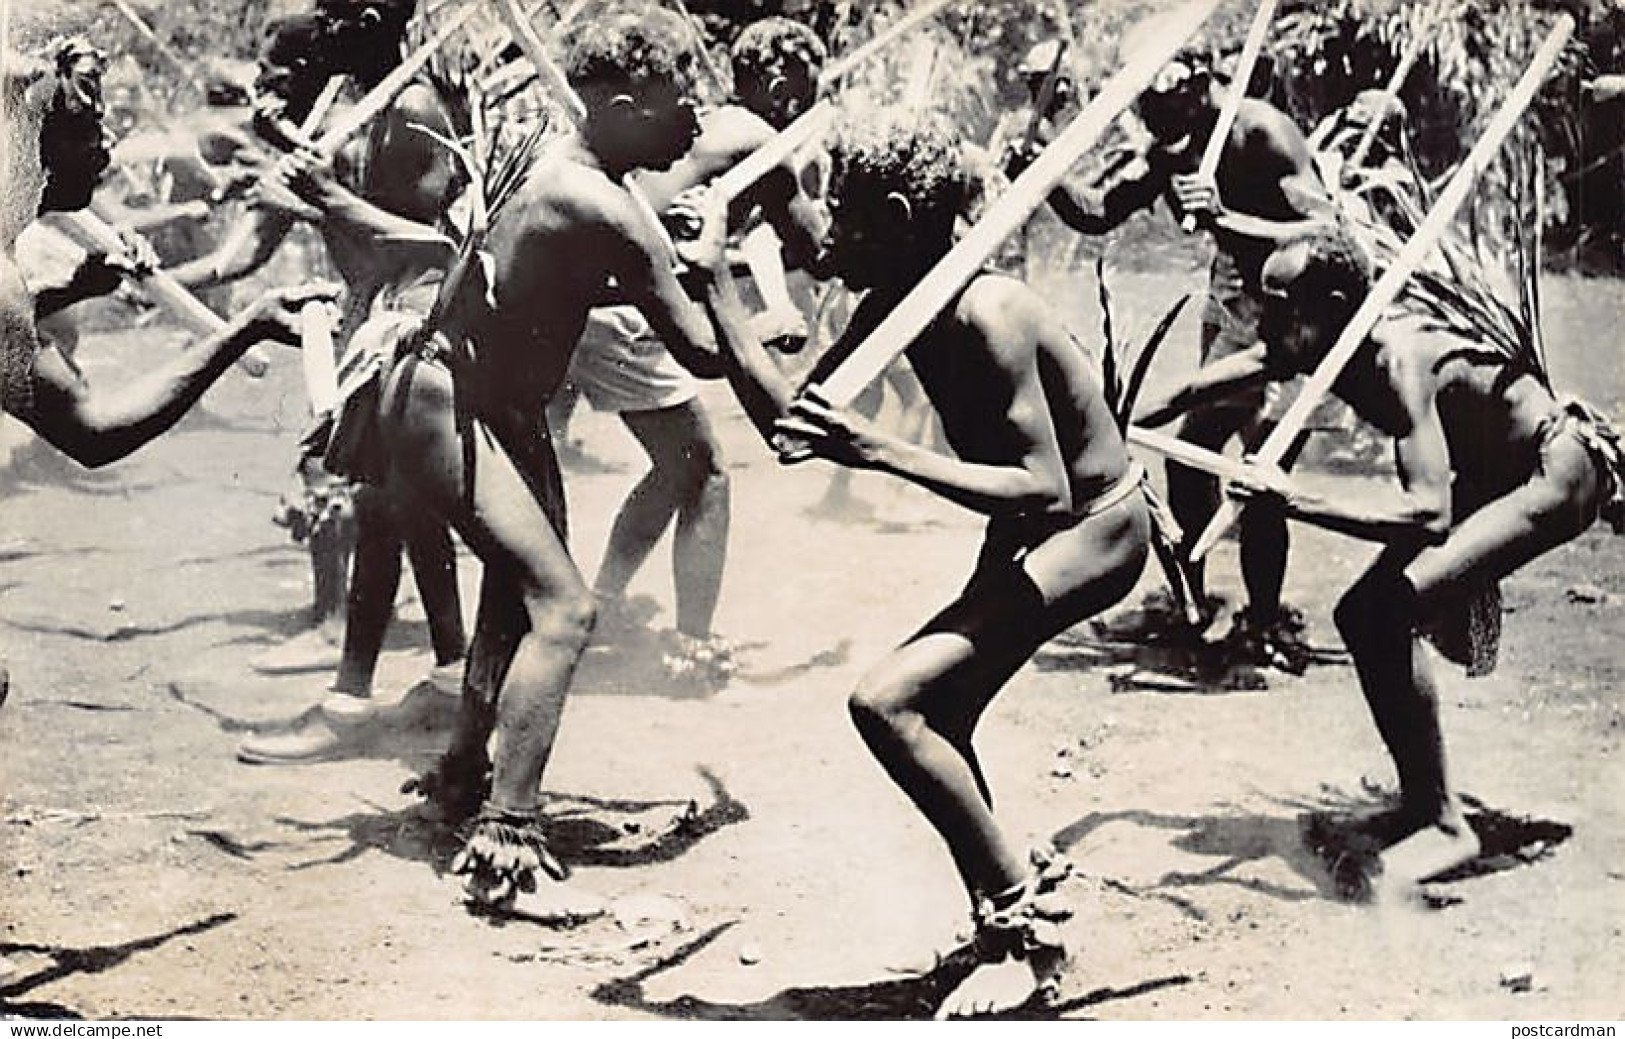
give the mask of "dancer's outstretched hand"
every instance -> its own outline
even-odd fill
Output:
[[[269,340],[292,346],[300,345],[302,328],[301,313],[306,304],[313,302],[333,302],[342,288],[337,283],[327,282],[269,290],[238,317],[239,324],[248,334],[251,342]]]

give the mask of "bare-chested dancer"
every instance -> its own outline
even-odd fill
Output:
[[[1200,183],[1194,172],[1223,102],[1224,86],[1215,81],[1205,57],[1188,52],[1167,65],[1136,108],[1152,139],[1140,161],[1109,169],[1105,182],[1064,184],[1049,197],[1056,215],[1082,234],[1104,234],[1166,195],[1176,215],[1191,214],[1214,233],[1217,248],[1210,273],[1208,305],[1203,316],[1201,358],[1204,363],[1253,346],[1260,304],[1258,277],[1264,259],[1279,241],[1336,215],[1301,132],[1287,115],[1261,99],[1243,100],[1218,166],[1217,185]],[[1249,603],[1236,622],[1257,645],[1264,661],[1298,669],[1286,630],[1293,625],[1280,604],[1289,544],[1285,524],[1265,510],[1248,510],[1241,519],[1241,565]],[[1263,390],[1252,395],[1188,415],[1179,436],[1216,451],[1237,434],[1250,449],[1268,433]],[[1218,483],[1211,476],[1173,464],[1168,469],[1169,503],[1179,524],[1192,537],[1204,529],[1219,503]],[[1190,569],[1196,596],[1207,611],[1204,566]],[[1013,165],[1019,169],[1030,157],[1017,154]]]
[[[1625,518],[1625,464],[1618,435],[1587,405],[1556,399],[1539,368],[1526,357],[1508,357],[1428,318],[1396,310],[1378,324],[1337,382],[1334,391],[1364,419],[1392,439],[1401,493],[1386,497],[1371,493],[1325,499],[1300,492],[1275,493],[1268,479],[1236,488],[1238,496],[1260,508],[1382,545],[1383,552],[1336,606],[1335,619],[1352,656],[1377,728],[1398,769],[1400,807],[1363,824],[1383,846],[1381,884],[1398,891],[1470,861],[1480,848],[1447,773],[1437,681],[1422,638],[1430,637],[1449,658],[1478,674],[1492,668],[1501,615],[1495,583],[1530,560],[1582,534],[1601,513],[1618,527]],[[1368,293],[1370,262],[1345,235],[1323,231],[1288,243],[1270,256],[1262,269],[1264,343],[1211,364],[1165,401],[1146,404],[1145,423],[1160,424],[1201,403],[1314,369]]]
[[[145,373],[115,390],[93,388],[38,330],[37,320],[111,289],[120,265],[94,255],[46,299],[37,299],[27,288],[16,254],[17,238],[38,215],[86,208],[109,159],[103,125],[102,54],[85,41],[75,39],[52,44],[42,57],[6,54],[0,79],[0,278],[0,409],[23,422],[41,437],[85,467],[102,467],[124,458],[173,427],[246,350],[262,342],[299,343],[300,312],[307,301],[333,297],[329,287],[272,291],[236,316],[219,332],[196,340],[150,365]],[[9,672],[0,661],[0,705],[9,693]],[[0,955],[0,984],[14,971],[12,965]]]
[[[483,562],[482,586],[458,732],[437,769],[417,783],[451,819],[475,816],[457,865],[474,897],[496,904],[536,883],[538,869],[558,878],[564,872],[548,852],[539,816],[540,782],[556,736],[572,673],[592,629],[596,603],[567,552],[560,478],[543,414],[549,398],[563,379],[591,309],[605,302],[611,280],[619,299],[634,304],[675,358],[703,377],[716,372],[718,363],[709,322],[678,281],[670,248],[625,185],[632,170],[668,168],[687,152],[698,131],[693,95],[694,54],[681,18],[648,5],[618,6],[581,24],[566,48],[565,71],[588,111],[578,131],[549,142],[486,240],[495,284],[482,285],[477,271],[433,334],[400,351],[384,379],[378,426],[387,445],[387,485],[407,506],[448,522]],[[486,747],[495,730],[494,766]]]
[[[448,255],[442,246],[413,246],[421,225],[446,227],[448,212],[461,187],[461,176],[450,154],[424,130],[455,134],[454,103],[425,78],[411,84],[336,161],[337,178],[299,158],[266,179],[263,204],[255,212],[252,244],[237,255],[210,254],[173,270],[178,279],[195,285],[238,279],[267,261],[301,215],[314,221],[349,290],[341,334],[345,347],[378,338],[360,330],[426,311]],[[428,620],[435,665],[427,680],[442,692],[456,692],[465,646],[452,543],[445,528],[402,508],[376,487],[343,488],[354,501],[356,540],[339,666],[321,713],[295,732],[252,737],[238,750],[241,758],[258,763],[296,762],[316,757],[338,745],[341,736],[333,727],[368,715],[374,671],[392,613],[405,546]],[[347,74],[366,91],[397,66],[415,0],[321,1],[313,14],[285,21],[270,42],[260,81],[259,122],[274,125],[301,120],[330,75]],[[318,627],[308,647],[302,639],[273,653],[270,670],[305,670],[331,664],[330,632]],[[328,424],[321,421],[306,440],[299,468],[319,491],[341,494],[340,483],[322,464]],[[320,583],[342,582],[325,543],[343,537],[336,529],[311,531],[313,560]],[[385,237],[404,226],[406,242],[388,243]],[[281,180],[299,177],[303,198]],[[318,603],[334,598],[318,591]]]
[[[616,306],[594,310],[573,361],[570,379],[597,410],[616,412],[650,458],[651,468],[631,491],[616,516],[594,586],[605,621],[613,625],[630,582],[674,518],[673,563],[676,597],[676,642],[666,660],[678,673],[710,682],[724,679],[731,660],[731,648],[712,631],[726,560],[730,512],[728,476],[711,422],[698,398],[696,380],[668,354],[633,306]],[[731,51],[736,101],[702,114],[699,135],[689,153],[667,171],[637,177],[652,205],[662,209],[681,192],[714,179],[782,130],[813,103],[826,50],[808,27],[781,17],[752,23],[737,39]],[[788,266],[801,267],[815,254],[822,226],[819,213],[801,189],[796,169],[788,163],[763,177],[734,205],[735,229],[758,213],[777,234]]]
[[[708,294],[741,399],[761,429],[802,438],[817,454],[843,465],[891,473],[988,518],[986,530],[965,590],[865,677],[849,702],[853,718],[872,753],[943,838],[973,905],[979,965],[940,1007],[940,1016],[965,1016],[1014,1008],[1053,986],[1065,958],[1056,888],[1066,871],[1037,854],[1031,861],[1009,842],[993,816],[991,795],[972,742],[982,712],[1024,662],[1049,638],[1117,602],[1135,586],[1147,555],[1148,517],[1138,486],[1142,473],[1131,463],[1094,371],[1061,322],[1023,282],[990,272],[975,276],[906,352],[941,422],[952,453],[939,453],[884,432],[851,410],[827,406],[813,385],[795,399],[744,320],[713,229],[709,256],[695,255],[713,275]],[[915,115],[906,123],[872,119],[844,130],[834,149],[835,174],[829,198],[832,222],[820,268],[866,294],[844,334],[814,368],[814,380],[840,362],[949,250],[968,184],[953,129]]]
[[[332,296],[330,287],[274,291],[238,315],[221,332],[195,340],[177,352],[155,360],[146,373],[114,391],[92,389],[38,338],[35,321],[39,303],[26,290],[13,250],[19,233],[37,214],[83,209],[110,159],[102,136],[101,54],[81,40],[55,44],[44,60],[9,55],[2,81],[6,164],[0,168],[0,327],[0,404],[53,445],[86,467],[100,467],[122,459],[171,428],[244,351],[261,341],[298,343],[299,312],[305,301]],[[107,278],[95,275],[77,280],[76,297],[106,288]],[[77,299],[62,295],[46,307],[68,306]]]

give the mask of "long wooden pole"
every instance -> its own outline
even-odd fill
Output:
[[[1348,161],[1348,169],[1358,169],[1363,167],[1382,127],[1386,123],[1392,103],[1398,99],[1400,92],[1426,45],[1437,19],[1430,17],[1414,38],[1390,77],[1382,93],[1378,111],[1372,115]]]
[[[498,0],[500,11],[512,35],[553,95],[565,109],[573,125],[579,128],[588,117],[585,104],[569,82],[565,74],[551,58],[544,43],[517,0]],[[640,188],[628,178],[623,183],[651,231],[655,233],[673,258],[676,253],[674,245],[650,202]]]
[[[1574,30],[1574,20],[1566,14],[1560,16],[1526,71],[1439,196],[1431,211],[1355,312],[1328,353],[1306,381],[1303,389],[1255,454],[1261,463],[1274,466],[1281,462],[1319,404],[1390,304],[1397,298],[1411,276],[1450,227],[1481,174],[1489,167],[1544,83]],[[1239,512],[1234,503],[1224,501],[1191,550],[1191,558],[1200,560],[1233,524]]]
[[[706,45],[706,35],[703,27],[690,11],[684,0],[671,0],[672,6],[685,23],[694,38],[696,49],[713,87],[723,96],[728,92],[731,77],[718,66]]]
[[[225,328],[226,322],[171,276],[159,269],[138,280],[142,287],[188,329],[198,334],[212,334]],[[87,251],[111,255],[127,253],[127,247],[111,224],[89,209],[58,214],[57,225]]]
[[[351,109],[336,120],[334,125],[315,142],[316,149],[328,158],[334,156],[345,141],[367,126],[373,119],[389,107],[441,47],[456,34],[478,9],[478,3],[467,3],[433,36],[407,57],[375,86]]]
[[[929,0],[898,20],[846,55],[828,64],[819,76],[819,90],[824,93],[837,85],[839,81],[860,67],[900,37],[934,16],[956,0]]]
[[[226,322],[171,276],[160,270],[154,270],[136,281],[142,288],[184,326],[196,334],[215,334],[226,327]],[[88,251],[113,255],[127,252],[127,246],[109,221],[90,209],[53,214],[55,225],[79,245]],[[235,363],[247,374],[255,378],[263,377],[269,369],[269,359],[263,350],[256,346],[248,349]]]
[[[731,203],[770,171],[781,166],[804,145],[824,133],[834,121],[836,110],[833,102],[826,99],[819,102],[739,162],[717,177],[712,183],[711,190],[724,203]]]
[[[1191,34],[1211,15],[1219,0],[1193,0],[1165,16],[1168,28],[1131,57],[1071,123],[1008,188],[977,223],[822,384],[822,393],[837,407],[848,403],[923,331],[1011,233],[1022,227],[1079,158],[1099,141],[1121,111],[1133,102]]]
[[[711,191],[724,203],[731,202],[772,170],[779,167],[808,142],[823,134],[833,122],[835,113],[834,103],[826,98],[820,101],[788,126],[713,181]],[[819,76],[818,93],[828,93],[845,77],[912,29],[940,11],[955,0],[932,0],[891,25],[849,54],[827,66]]]
[[[1242,103],[1246,97],[1253,70],[1261,53],[1271,25],[1278,0],[1260,0],[1235,69],[1231,85],[1200,158],[1197,173],[1198,178],[1210,182],[1215,176],[1233,125]],[[1181,221],[1182,229],[1188,234],[1196,229],[1195,217],[1187,214]]]
[[[547,91],[564,109],[573,126],[580,127],[588,117],[585,104],[569,82],[566,76],[549,54],[546,46],[516,0],[498,0],[498,7],[510,33],[545,84]]]
[[[307,141],[315,133],[336,101],[345,79],[344,75],[336,75],[329,78],[299,128],[300,135]],[[219,254],[227,264],[232,262],[249,247],[256,232],[257,218],[250,212],[244,211],[228,232]]]
[[[153,47],[156,51],[170,63],[190,85],[200,93],[204,92],[204,86],[193,71],[193,66],[171,48],[126,0],[111,0],[112,4]]]
[[[302,136],[309,139],[319,130],[329,111],[333,108],[344,85],[346,77],[342,75],[330,76],[315,100],[306,118],[300,125],[299,129]]]
[[[1054,99],[1061,76],[1062,68],[1068,47],[1065,39],[1057,42],[1057,51],[1051,66],[1048,70],[1037,94],[1033,99],[1034,107],[1029,119],[1023,138],[1023,154],[1027,152],[1036,141],[1043,122]]]

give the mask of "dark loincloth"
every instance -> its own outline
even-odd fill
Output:
[[[1439,619],[1424,626],[1423,633],[1447,659],[1466,668],[1468,678],[1491,674],[1496,667],[1502,628],[1502,597],[1498,581],[1487,581],[1466,589],[1446,602],[1439,611]],[[1616,533],[1625,533],[1625,443],[1606,417],[1587,403],[1573,398],[1562,401],[1560,410],[1539,428],[1539,451],[1542,456],[1560,436],[1573,436],[1586,450],[1596,466],[1600,482],[1598,516],[1608,521]],[[1472,482],[1458,478],[1452,493],[1453,523],[1458,525],[1494,497]]]

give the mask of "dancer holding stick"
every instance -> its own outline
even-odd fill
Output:
[[[337,340],[348,362],[352,340],[376,346],[382,335],[356,336],[369,323],[399,321],[401,314],[422,313],[450,254],[447,215],[465,180],[452,158],[423,128],[446,135],[461,133],[452,116],[461,103],[421,76],[422,61],[462,23],[467,7],[403,62],[402,49],[413,7],[408,0],[370,0],[364,5],[328,8],[283,23],[271,41],[261,79],[275,97],[262,111],[309,122],[309,110],[335,76],[350,76],[368,93],[362,102],[339,118],[314,144],[282,159],[266,178],[250,261],[233,257],[227,275],[243,274],[271,255],[299,219],[313,220],[349,289]],[[323,463],[332,417],[321,409],[301,445],[299,498],[284,513],[295,535],[309,541],[315,590],[314,628],[255,658],[253,666],[270,674],[338,670],[322,709],[292,731],[252,736],[239,747],[239,757],[262,765],[301,762],[326,754],[341,744],[345,726],[374,713],[373,674],[393,607],[404,544],[428,619],[434,660],[425,677],[432,688],[455,695],[466,641],[456,585],[454,549],[445,528],[399,510],[386,496],[336,475]],[[312,399],[336,397],[326,367],[311,363]],[[355,148],[341,156],[351,174],[349,187],[334,176],[328,157],[347,141]],[[175,271],[208,280],[216,258],[204,257]],[[375,121],[363,142],[354,136],[369,112]]]
[[[844,465],[890,472],[988,518],[986,532],[965,590],[868,674],[848,703],[855,722],[871,752],[942,837],[974,908],[976,968],[939,1005],[939,1018],[1006,1011],[1054,993],[1068,952],[1060,927],[1070,914],[1059,888],[1068,870],[1044,853],[1020,854],[993,816],[991,792],[972,743],[982,713],[1025,661],[1050,637],[1118,601],[1134,587],[1147,557],[1148,517],[1139,489],[1143,473],[1130,462],[1097,376],[1063,325],[1025,284],[982,267],[992,250],[1040,205],[1048,189],[1100,136],[1214,5],[1203,1],[1180,9],[1168,24],[1178,27],[1137,55],[956,246],[954,228],[968,199],[968,174],[953,130],[915,113],[845,126],[833,149],[832,218],[824,261],[850,288],[866,293],[844,335],[815,366],[815,382],[796,398],[742,317],[723,249],[725,213],[714,197],[690,259],[700,271],[736,392],[764,436]],[[905,352],[938,414],[953,453],[939,453],[881,430],[846,407],[859,389]]]
[[[1202,315],[1200,358],[1204,365],[1254,345],[1262,303],[1257,279],[1264,259],[1281,240],[1336,220],[1336,208],[1319,177],[1304,135],[1286,114],[1263,100],[1222,94],[1205,57],[1186,51],[1163,68],[1136,107],[1151,137],[1142,154],[1091,179],[1067,179],[1049,198],[1055,213],[1069,226],[1084,234],[1103,235],[1164,196],[1176,215],[1193,215],[1213,233],[1216,249],[1209,271],[1208,299]],[[1263,664],[1300,672],[1307,662],[1298,614],[1281,601],[1289,546],[1286,524],[1260,510],[1246,516],[1241,537],[1241,571],[1248,599],[1225,640]],[[1238,436],[1249,447],[1259,444],[1270,426],[1263,387],[1248,395],[1239,395],[1185,415],[1179,436],[1214,451]],[[1167,479],[1169,505],[1179,526],[1188,533],[1202,528],[1220,505],[1219,482],[1209,474],[1170,464]],[[1207,590],[1205,566],[1186,564],[1201,617],[1188,636],[1198,639],[1219,613]],[[1196,172],[1195,141],[1222,147],[1216,183]],[[1236,116],[1227,134],[1216,132],[1224,104],[1236,100]],[[1028,157],[1013,154],[1010,168],[1022,169]]]
[[[1480,174],[1490,165],[1556,63],[1573,28],[1572,19],[1561,18],[1480,139],[1456,171],[1449,185],[1439,194],[1432,211],[1365,300],[1323,362],[1312,374],[1284,416],[1254,453],[1262,464],[1289,467],[1298,438],[1322,398],[1333,389],[1343,366],[1359,348],[1365,336],[1414,271],[1449,228]],[[1228,502],[1214,515],[1191,549],[1193,557],[1200,560],[1235,520],[1239,508]]]
[[[1285,431],[1329,388],[1394,443],[1399,494],[1316,497],[1284,481],[1271,455],[1227,473],[1237,500],[1383,546],[1379,557],[1340,599],[1334,617],[1351,654],[1376,727],[1396,766],[1401,791],[1397,807],[1346,824],[1355,836],[1381,849],[1375,874],[1361,878],[1387,894],[1399,894],[1470,861],[1480,849],[1447,770],[1440,691],[1424,638],[1472,677],[1493,670],[1502,621],[1498,581],[1527,562],[1581,534],[1600,514],[1620,529],[1625,520],[1625,455],[1619,435],[1598,412],[1581,402],[1556,397],[1534,351],[1504,349],[1426,316],[1390,309],[1395,297],[1447,226],[1559,57],[1573,24],[1564,15],[1420,228],[1382,277],[1373,282],[1369,261],[1345,232],[1324,230],[1284,244],[1264,264],[1263,344],[1208,367],[1164,401],[1149,403],[1141,420],[1158,425],[1201,399],[1296,372],[1312,377],[1281,425]]]

